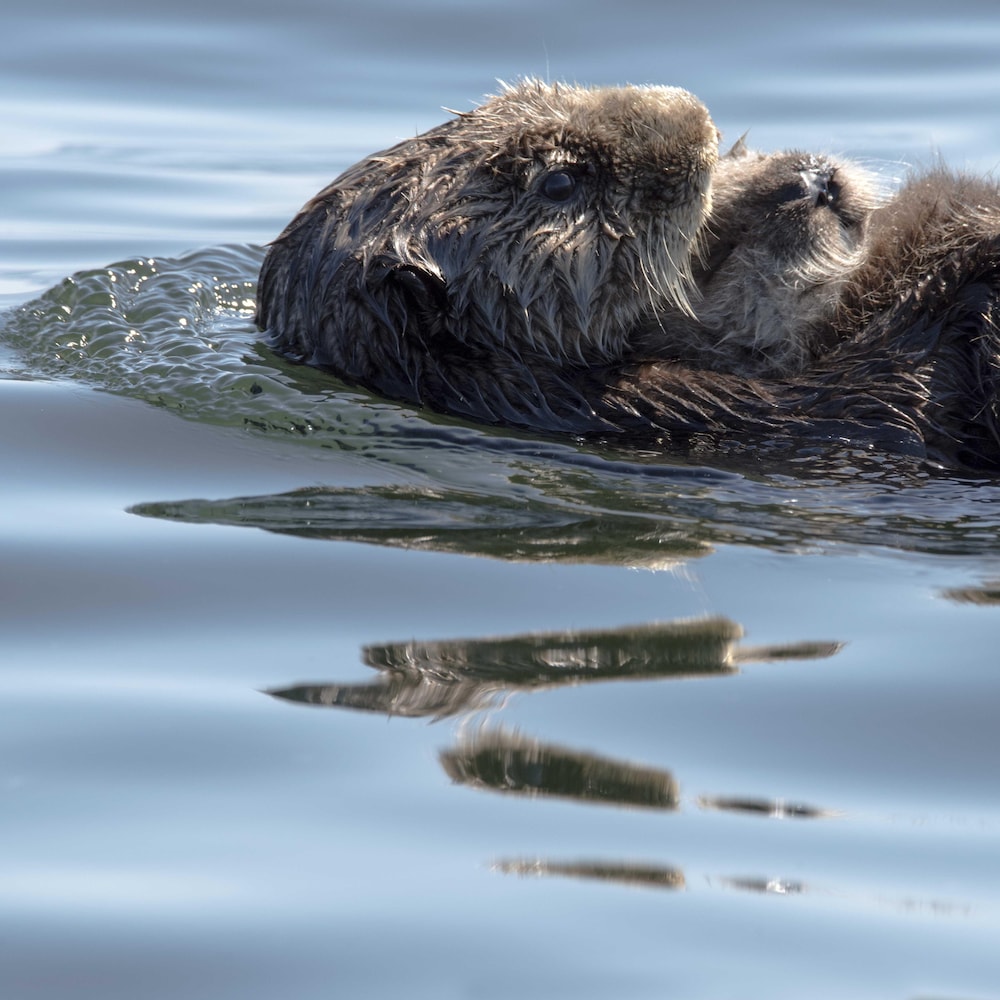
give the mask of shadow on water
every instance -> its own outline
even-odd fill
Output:
[[[349,452],[408,481],[399,486],[319,487],[272,495],[137,504],[134,513],[177,520],[251,526],[289,534],[518,559],[554,559],[658,567],[703,554],[717,544],[736,543],[795,550],[845,545],[979,556],[1000,551],[1000,490],[993,482],[947,478],[897,458],[827,448],[765,459],[757,452],[690,451],[681,455],[481,427],[389,402],[273,355],[260,341],[253,324],[255,282],[263,251],[252,246],[221,246],[173,259],[139,259],[71,276],[35,300],[0,316],[0,341],[17,361],[4,372],[8,378],[65,379],[141,399],[203,423],[238,427],[290,445]]]

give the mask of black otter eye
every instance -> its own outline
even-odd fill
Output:
[[[565,170],[556,170],[546,175],[543,179],[541,185],[541,191],[544,196],[554,202],[563,202],[569,199],[576,189],[577,179],[573,174]]]

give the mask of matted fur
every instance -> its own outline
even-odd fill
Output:
[[[766,154],[749,152],[741,142],[718,163],[713,182],[713,212],[705,227],[702,257],[694,263],[693,312],[659,313],[659,328],[645,331],[636,342],[656,355],[673,353],[677,358],[720,371],[779,376],[803,371],[830,344],[843,290],[867,258],[869,219],[882,200],[878,178],[848,160],[794,151]]]
[[[842,285],[832,327],[833,340],[798,374],[760,378],[658,360],[604,371],[591,384],[595,410],[604,420],[638,437],[656,437],[676,444],[698,435],[795,443],[824,439],[879,447],[916,456],[944,468],[996,473],[1000,470],[1000,193],[997,184],[938,169],[912,177],[893,198],[870,214],[863,256]]]
[[[507,88],[480,107],[353,166],[310,202],[269,249],[259,282],[258,321],[279,351],[391,395],[424,402],[437,399],[451,378],[445,356],[503,352],[517,358],[588,364],[621,359],[633,329],[666,308],[690,311],[687,295],[694,244],[710,208],[710,175],[717,159],[718,133],[705,108],[687,91],[664,87],[584,88],[529,80]]]
[[[717,166],[713,209],[708,187],[717,136],[706,111],[689,94],[668,88],[590,90],[528,82],[508,90],[479,109],[357,164],[309,203],[271,248],[260,277],[259,320],[278,349],[381,393],[480,421],[675,447],[728,440],[792,448],[823,440],[885,448],[953,469],[1000,472],[1000,192],[996,184],[937,170],[914,177],[880,206],[864,173],[839,161],[797,153],[727,156]],[[573,175],[572,197],[561,202],[545,195],[545,178],[564,169]]]

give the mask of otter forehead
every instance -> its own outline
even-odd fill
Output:
[[[641,168],[688,173],[712,170],[716,162],[719,133],[704,105],[693,95],[678,87],[638,86],[587,88],[529,80],[508,87],[471,113],[460,115],[460,119],[493,142],[492,159],[514,155],[534,159],[558,152],[595,156],[626,169]]]

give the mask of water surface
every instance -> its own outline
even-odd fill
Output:
[[[798,6],[527,4],[378,3],[340,11],[325,4],[69,4],[46,0],[9,9],[0,46],[0,448],[5,471],[0,494],[0,788],[6,808],[0,876],[0,983],[9,998],[630,997],[994,998],[1000,996],[1000,784],[996,778],[1000,549],[997,483],[948,477],[872,454],[816,453],[778,467],[704,454],[683,460],[480,428],[395,405],[279,360],[256,341],[251,309],[261,248],[317,189],[359,156],[433,124],[509,79],[531,74],[590,83],[659,82],[686,86],[707,102],[727,139],[848,153],[893,179],[936,157],[983,172],[999,163],[1000,19],[977,4],[910,4],[904,21],[852,2],[814,14]]]

